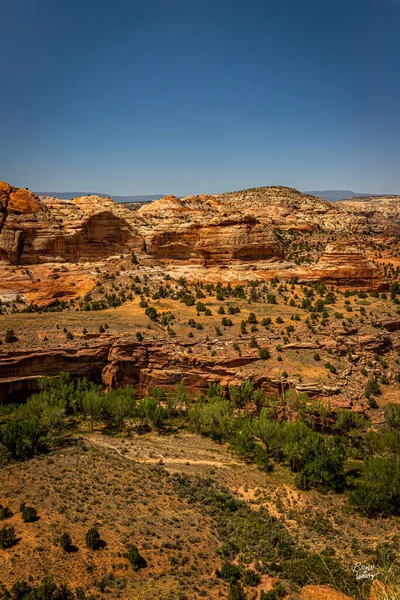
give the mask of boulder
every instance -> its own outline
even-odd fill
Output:
[[[318,586],[308,585],[301,589],[301,600],[354,600],[354,599],[343,593],[334,590],[334,589],[327,586]]]

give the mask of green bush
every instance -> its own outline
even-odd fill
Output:
[[[283,562],[281,566],[282,576],[296,583],[300,586],[304,586],[308,584],[317,585],[325,585],[332,586],[347,594],[353,595],[357,589],[357,581],[352,573],[346,571],[334,558],[324,555],[316,554],[312,554],[304,558],[296,558],[292,560]]]
[[[390,459],[375,457],[364,459],[361,478],[355,483],[355,488],[350,494],[350,502],[354,505],[362,512],[368,515],[400,515],[400,458]]]
[[[28,585],[25,581],[18,581],[12,586],[11,591],[11,598],[18,600],[75,600],[75,598],[84,599],[85,595],[75,595],[66,585],[62,584],[58,587],[51,578],[46,578],[37,586]],[[9,598],[10,595],[6,595],[5,598]]]
[[[64,551],[68,552],[71,550],[72,546],[72,541],[70,535],[66,532],[64,532],[60,537],[60,546]]]
[[[37,512],[35,508],[28,506],[26,506],[22,511],[22,518],[25,523],[29,523],[33,522],[37,520]]]
[[[13,514],[9,507],[2,507],[0,504],[0,521],[10,518],[14,515]]]
[[[41,452],[46,450],[47,446],[49,429],[45,424],[41,424],[36,420],[29,419],[20,421],[8,421],[0,430],[0,441],[7,449],[13,458],[19,460],[24,460],[32,457]]]
[[[244,571],[243,578],[243,585],[245,586],[249,586],[254,587],[260,584],[261,578],[259,574],[255,571],[250,569],[248,569]]]
[[[102,543],[99,531],[98,531],[97,527],[93,526],[87,532],[85,538],[86,546],[92,550],[96,550],[100,548],[102,544]]]
[[[218,569],[216,570],[217,577],[221,577],[221,579],[225,579],[225,581],[229,581],[229,583],[236,583],[243,576],[238,566],[227,562],[222,565],[220,572]]]
[[[128,551],[127,556],[128,559],[132,566],[135,571],[139,571],[138,570],[146,567],[147,563],[145,559],[140,554],[138,549],[135,545],[131,545]]]
[[[8,329],[6,332],[5,339],[6,343],[11,343],[16,342],[18,338],[16,337],[13,329]]]
[[[260,595],[260,599],[258,600],[279,600],[284,597],[286,593],[281,583],[278,583],[273,589],[268,591],[269,592],[264,592],[264,590],[261,590]]]
[[[398,404],[389,403],[384,409],[384,414],[385,420],[391,429],[400,429],[400,405]]]
[[[318,434],[314,434],[305,441],[299,452],[297,463],[297,469],[299,472],[295,480],[297,487],[304,490],[310,489],[314,487],[323,492],[330,490],[334,490],[338,492],[343,491],[345,486],[344,463],[345,456],[343,448],[339,438],[331,439],[327,439]]]
[[[228,595],[228,600],[246,600],[246,595],[241,584],[239,583],[235,583],[230,585],[230,587]]]
[[[373,396],[378,395],[381,393],[378,382],[377,381],[375,377],[369,379],[365,387],[365,391],[364,393],[366,398],[370,398],[370,396]]]
[[[15,534],[15,530],[13,526],[8,526],[6,525],[0,529],[0,548],[5,549],[12,547],[16,543],[17,539]]]

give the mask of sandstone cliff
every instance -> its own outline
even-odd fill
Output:
[[[131,215],[130,211],[115,204],[112,200],[98,197],[85,197],[71,201],[53,200],[41,200],[30,191],[14,188],[0,181],[0,257],[5,263],[29,265],[50,262],[77,262],[81,260],[94,260],[133,249],[140,249],[143,245],[143,240],[127,220]]]

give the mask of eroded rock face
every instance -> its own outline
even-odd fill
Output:
[[[398,235],[400,232],[400,196],[386,197],[364,198],[344,200],[337,203],[338,209],[343,213],[349,216],[358,215],[359,219],[363,219],[367,222],[370,233],[392,235]]]
[[[329,244],[323,254],[314,255],[315,262],[295,264],[293,256],[286,255],[280,231],[308,232],[319,231],[326,237],[343,237],[342,233],[360,235],[384,228],[398,216],[400,201],[385,199],[381,208],[377,199],[362,203],[358,201],[332,204],[289,188],[278,187],[258,188],[214,196],[207,195],[182,197],[168,196],[133,211],[107,197],[86,196],[69,201],[51,198],[41,199],[28,190],[15,188],[4,182],[0,182],[0,261],[5,265],[76,264],[91,263],[100,265],[106,258],[126,254],[133,250],[149,265],[154,260],[165,261],[173,269],[187,269],[181,275],[193,281],[237,283],[254,279],[268,281],[277,277],[284,282],[294,277],[301,281],[317,280],[343,288],[356,288],[364,290],[381,290],[387,287],[378,270],[360,250],[342,242]],[[49,303],[56,297],[70,299],[74,291],[66,273],[60,273],[57,286],[43,277],[33,278],[38,286],[31,285],[15,287],[15,278],[8,272],[0,272],[4,280],[20,293],[38,294],[40,303],[46,303],[42,293],[48,290]],[[77,296],[88,291],[90,277],[77,286]],[[64,279],[66,292],[62,295]]]
[[[309,270],[308,276],[313,279],[329,284],[336,285],[347,288],[356,288],[362,290],[376,290],[387,289],[387,285],[382,276],[377,268],[366,256],[359,248],[352,246],[332,243],[327,246],[318,263]]]
[[[51,200],[41,200],[30,191],[12,187],[1,181],[0,186],[0,257],[5,263],[30,265],[53,262],[65,262],[92,261],[116,254],[143,247],[143,239],[127,219],[131,217],[130,211],[117,205],[110,199],[104,199],[96,196],[85,197],[71,201]]]
[[[166,222],[155,227],[153,231],[146,239],[146,252],[154,257],[180,260],[201,259],[206,264],[222,264],[234,260],[263,260],[275,257],[280,259],[283,255],[283,248],[272,231],[263,226],[254,218],[239,217],[235,219],[222,219],[214,220],[208,225],[193,222],[187,223],[172,223]]]

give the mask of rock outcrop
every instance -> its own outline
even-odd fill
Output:
[[[92,261],[116,254],[143,247],[143,239],[127,219],[132,217],[129,210],[119,206],[110,199],[105,199],[95,196],[85,197],[71,201],[53,200],[41,200],[34,194],[27,190],[14,188],[0,181],[0,258],[4,263],[28,265],[53,262],[67,262]]]
[[[206,225],[194,222],[184,223],[172,223],[167,220],[154,228],[151,234],[146,237],[146,251],[149,255],[161,258],[176,260],[194,260],[199,259],[206,264],[222,264],[237,260],[263,260],[283,257],[283,247],[278,240],[273,231],[260,224],[254,217],[239,217],[233,218],[221,218],[213,219]]]
[[[327,586],[316,586],[308,585],[301,589],[301,600],[353,600],[352,598],[343,593],[337,591]]]
[[[366,256],[361,250],[353,246],[332,243],[327,246],[323,254],[317,264],[309,269],[307,276],[312,279],[344,288],[356,288],[360,290],[381,290],[389,288],[377,268]]]
[[[0,181],[0,294],[6,300],[8,292],[25,295],[29,301],[37,301],[40,305],[53,302],[55,298],[68,299],[87,293],[95,283],[91,274],[83,267],[84,263],[100,265],[103,260],[135,251],[147,265],[159,260],[177,274],[191,281],[242,283],[253,279],[268,281],[277,277],[283,281],[296,278],[300,281],[317,280],[343,288],[355,288],[363,290],[382,290],[387,287],[378,269],[357,246],[341,239],[343,232],[360,236],[387,227],[398,218],[400,201],[384,198],[382,207],[377,201],[349,201],[333,204],[290,188],[276,187],[257,188],[213,196],[204,195],[181,198],[167,196],[133,211],[109,198],[85,196],[71,200],[40,198],[28,190],[15,188]],[[286,252],[283,233],[289,231],[301,235],[318,231],[325,240],[337,239],[327,245],[325,252],[312,250],[306,261],[297,261],[294,252]],[[61,263],[67,265],[66,270],[55,275],[51,271],[27,278],[3,268],[9,265],[30,266],[33,272],[39,265]],[[76,283],[68,274],[74,264],[79,264],[84,277],[77,275]]]

